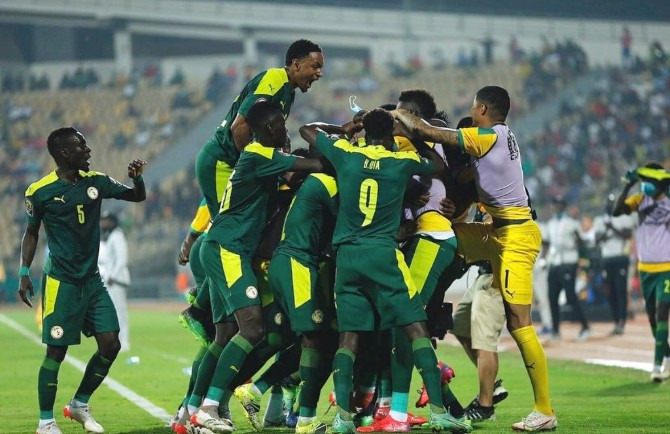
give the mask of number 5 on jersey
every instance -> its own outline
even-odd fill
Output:
[[[84,212],[83,205],[77,205],[77,211],[78,221],[80,224],[84,224],[85,222],[85,216]]]
[[[361,184],[359,200],[359,208],[366,218],[361,225],[363,228],[371,223],[376,210],[378,193],[378,185],[377,181],[371,178],[367,178]]]

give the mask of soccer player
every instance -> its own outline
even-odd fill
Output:
[[[218,362],[203,403],[194,393],[189,401],[189,407],[200,407],[191,420],[215,432],[230,432],[233,426],[218,418],[216,411],[226,389],[231,385],[250,351],[266,336],[257,278],[252,267],[252,258],[260,242],[261,230],[265,225],[269,199],[278,191],[278,175],[288,171],[319,171],[323,168],[320,160],[300,158],[280,152],[286,146],[287,134],[285,121],[281,106],[270,101],[262,100],[256,102],[248,111],[246,119],[254,135],[256,141],[245,147],[228,181],[222,201],[220,211],[213,222],[201,251],[201,255],[211,286],[210,291],[216,291],[223,296],[228,314],[233,314],[240,329],[225,346],[213,349]]]
[[[458,240],[458,252],[469,262],[488,260],[492,265],[494,276],[494,287],[502,289],[508,328],[520,350],[532,384],[535,397],[535,408],[527,417],[512,426],[515,430],[530,431],[550,430],[557,426],[557,420],[551,407],[546,356],[532,325],[530,312],[532,299],[532,269],[540,248],[542,239],[539,228],[533,219],[528,197],[524,185],[519,148],[514,135],[505,123],[510,106],[510,99],[506,90],[498,86],[485,86],[476,93],[470,112],[474,126],[470,128],[454,129],[435,127],[406,111],[397,109],[395,116],[418,138],[453,146],[458,146],[475,160],[475,181],[479,199],[493,219],[492,224],[462,223],[453,226]]]
[[[188,409],[188,403],[193,392],[200,397],[206,392],[218,359],[214,357],[208,350],[216,341],[217,346],[225,345],[228,341],[238,330],[233,318],[226,314],[225,306],[221,295],[215,292],[210,292],[209,284],[204,267],[200,258],[200,251],[210,223],[210,216],[204,198],[200,203],[190,227],[189,232],[182,243],[178,257],[178,261],[182,265],[189,264],[195,279],[196,291],[192,304],[179,315],[178,321],[195,335],[201,346],[193,361],[191,374],[187,391],[180,408],[173,429],[177,434],[185,433],[190,423],[190,413]],[[223,419],[231,419],[228,403],[231,394],[227,394],[227,399],[223,399],[220,404],[218,412]]]
[[[425,176],[415,176],[409,181],[419,186],[420,193],[427,193],[427,203],[406,210],[404,216],[416,224],[416,232],[407,240],[402,249],[414,284],[421,299],[422,306],[426,306],[436,290],[439,278],[451,263],[456,254],[456,240],[450,221],[439,212],[440,202],[446,195],[444,183],[440,180]],[[386,416],[377,420],[371,426],[358,428],[359,432],[391,431],[396,432],[409,432],[415,419],[418,425],[426,421],[407,414],[408,397],[413,367],[412,348],[402,329],[394,327],[391,331],[392,342],[391,367],[392,392],[390,409],[381,407],[377,410]],[[434,98],[429,92],[423,89],[414,89],[401,92],[397,107],[416,114],[426,120],[432,119],[437,111]],[[420,155],[425,152],[430,152],[427,144],[412,142],[403,138],[399,144],[399,149],[416,152]],[[449,389],[448,382],[444,381],[442,386],[444,395],[450,396],[443,404],[451,403],[455,398]],[[432,144],[432,149],[444,158],[441,144]],[[454,409],[458,412],[457,417],[463,417],[463,409],[458,404]]]
[[[121,184],[105,174],[90,170],[91,149],[82,134],[73,127],[63,127],[51,132],[47,140],[47,147],[58,168],[38,181],[30,185],[25,194],[25,207],[27,226],[22,240],[19,294],[24,303],[32,308],[33,285],[30,278],[30,268],[37,248],[40,224],[44,223],[50,253],[43,271],[42,287],[43,323],[42,341],[48,346],[38,376],[38,395],[40,411],[38,434],[61,434],[54,418],[53,409],[57,390],[58,372],[69,346],[80,344],[81,333],[88,337],[95,336],[98,349],[89,361],[80,385],[73,398],[64,409],[65,416],[77,421],[89,432],[102,433],[104,429],[91,415],[88,403],[91,396],[105,378],[120,349],[119,325],[115,308],[98,271],[97,263],[100,243],[100,212],[102,199],[111,198],[133,202],[142,202],[146,196],[142,173],[147,161],[136,159],[128,164],[128,174],[134,184],[133,188]]]
[[[670,307],[670,200],[669,196],[670,176],[659,163],[650,163],[626,175],[628,181],[616,202],[613,212],[614,217],[637,211],[639,224],[636,234],[638,265],[645,306],[653,334],[656,341],[654,356],[654,364],[650,379],[655,382],[662,382],[670,377],[670,348],[668,342],[668,322]],[[630,190],[641,179],[641,193],[627,197]]]
[[[336,342],[331,325],[335,317],[331,286],[325,285],[320,275],[320,268],[326,274],[331,264],[322,261],[322,253],[330,244],[338,205],[337,186],[333,170],[329,173],[314,173],[308,176],[297,192],[285,220],[280,243],[273,256],[268,272],[270,284],[290,322],[292,331],[301,336],[300,376],[302,383],[300,395],[300,411],[295,433],[325,433],[326,426],[316,419],[316,409],[321,389],[331,371],[322,368],[332,362],[328,357],[335,350],[330,351],[329,344]]]
[[[312,124],[301,127],[300,133],[307,142],[315,146],[336,168],[340,198],[340,205],[332,244],[337,250],[337,271],[335,287],[340,344],[333,363],[333,372],[336,392],[337,412],[332,427],[333,432],[344,433],[356,432],[350,400],[354,362],[359,342],[359,333],[376,330],[376,316],[380,319],[379,329],[385,330],[401,326],[412,344],[413,359],[427,386],[428,393],[432,400],[430,425],[436,429],[470,430],[471,426],[463,424],[452,418],[441,404],[440,376],[426,326],[426,315],[402,253],[397,248],[395,237],[398,231],[404,193],[409,178],[414,174],[431,175],[445,169],[439,156],[431,154],[431,160],[420,158],[415,152],[392,152],[395,145],[393,135],[394,119],[387,110],[375,109],[366,114],[363,120],[366,147],[352,146],[347,140],[330,137],[327,133],[343,134],[347,132],[325,124]]]
[[[290,45],[285,56],[285,66],[281,68],[271,68],[259,74],[246,84],[234,101],[228,113],[215,133],[200,151],[196,159],[196,176],[201,190],[205,198],[211,215],[216,216],[229,178],[242,150],[250,141],[250,126],[248,120],[248,113],[253,104],[261,98],[280,105],[285,119],[289,115],[295,96],[295,89],[299,89],[304,93],[308,91],[313,83],[322,77],[325,61],[321,48],[310,40],[300,39]]]

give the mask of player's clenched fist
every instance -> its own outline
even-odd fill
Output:
[[[136,179],[143,174],[144,167],[147,165],[147,161],[140,159],[136,159],[129,163],[128,168],[128,176],[132,179]]]

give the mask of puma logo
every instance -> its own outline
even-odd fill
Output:
[[[64,195],[60,196],[62,197],[54,197],[53,200],[55,201],[59,201],[63,203],[65,203]]]
[[[514,298],[514,294],[518,291],[510,291],[507,289],[505,289],[505,292],[509,294],[510,298]]]
[[[230,369],[236,372],[237,373],[239,373],[239,369],[236,366],[232,365],[231,364]]]
[[[274,90],[274,88],[272,84],[268,84],[268,86],[271,92],[275,91]]]
[[[535,362],[534,362],[529,365],[525,365],[527,369],[535,369]]]

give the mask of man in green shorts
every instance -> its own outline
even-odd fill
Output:
[[[222,294],[229,314],[234,314],[240,331],[223,347],[209,348],[219,360],[203,403],[198,396],[191,396],[188,406],[201,407],[191,418],[192,422],[216,432],[231,432],[231,424],[218,418],[217,409],[225,390],[229,388],[250,352],[265,336],[261,292],[251,261],[261,239],[262,228],[266,225],[268,203],[277,192],[278,176],[288,171],[319,171],[323,168],[320,160],[300,158],[280,152],[286,145],[287,131],[281,106],[270,101],[263,100],[255,103],[248,111],[247,119],[256,140],[244,148],[237,164],[229,179],[222,199],[220,211],[214,220],[200,253],[210,282],[210,291],[217,291]]]
[[[613,216],[637,212],[639,224],[636,234],[638,266],[645,305],[652,332],[655,338],[654,362],[651,375],[651,381],[662,382],[670,378],[670,347],[668,343],[668,322],[670,315],[670,229],[670,172],[665,171],[661,164],[653,162],[626,174],[627,182],[614,207]],[[640,180],[641,182],[641,193],[628,196],[630,190]]]
[[[227,314],[222,294],[215,291],[210,291],[210,285],[201,258],[201,248],[210,224],[210,215],[204,199],[202,199],[190,227],[189,232],[182,243],[178,257],[178,261],[182,265],[189,264],[196,283],[196,293],[191,305],[179,315],[178,321],[193,333],[202,346],[194,358],[189,385],[173,429],[176,432],[186,432],[191,414],[187,406],[192,394],[201,396],[206,393],[218,360],[209,349],[213,345],[223,347],[238,330],[233,316]],[[229,392],[219,405],[219,413],[223,419],[230,419],[229,398],[233,395]],[[212,323],[215,331],[209,330]]]
[[[309,90],[313,82],[318,80],[323,76],[324,58],[320,46],[308,40],[302,39],[292,43],[285,54],[285,66],[281,68],[272,68],[262,72],[249,81],[235,99],[228,113],[215,133],[200,151],[196,159],[196,176],[201,190],[205,198],[211,215],[216,217],[229,178],[242,150],[250,141],[250,126],[247,119],[250,108],[261,98],[280,105],[284,117],[288,118],[295,96],[295,89],[299,88],[304,93]]]
[[[53,410],[57,389],[58,372],[69,345],[79,345],[81,332],[87,337],[95,336],[99,349],[89,361],[81,383],[73,398],[64,410],[65,416],[77,421],[89,432],[102,433],[103,429],[90,414],[88,402],[92,394],[105,378],[120,349],[118,321],[115,308],[98,271],[97,264],[100,241],[100,212],[102,199],[111,198],[140,203],[146,196],[142,175],[146,160],[134,160],[128,166],[128,174],[135,186],[130,188],[99,172],[90,171],[91,150],[82,134],[73,127],[65,127],[52,131],[47,140],[48,149],[58,168],[42,179],[30,185],[25,194],[25,208],[28,224],[22,239],[19,294],[24,303],[32,307],[33,285],[31,281],[29,268],[33,261],[38,242],[40,224],[44,223],[50,255],[46,260],[42,282],[43,332],[42,340],[48,347],[38,375],[38,395],[40,411],[38,434],[61,434],[54,418]]]
[[[300,376],[302,383],[300,395],[300,411],[295,433],[303,434],[325,432],[326,426],[316,419],[316,409],[321,389],[331,371],[320,367],[331,364],[327,354],[332,355],[336,336],[332,327],[335,316],[332,288],[329,284],[327,275],[331,265],[329,260],[322,262],[322,252],[329,247],[337,211],[337,186],[333,170],[331,174],[317,173],[309,175],[297,192],[285,220],[281,241],[270,263],[269,276],[271,286],[283,310],[287,314],[292,330],[301,336]]]
[[[356,431],[350,401],[354,361],[358,346],[360,332],[402,327],[412,343],[414,361],[425,382],[431,402],[431,418],[429,422],[434,429],[469,430],[470,426],[454,419],[441,404],[442,400],[437,358],[431,345],[425,322],[426,316],[421,300],[402,254],[397,248],[395,237],[398,231],[405,188],[410,177],[415,174],[428,175],[442,171],[445,166],[438,155],[430,153],[431,161],[420,157],[415,152],[392,152],[395,145],[393,134],[394,120],[388,111],[376,108],[363,117],[366,147],[353,147],[348,141],[327,135],[347,133],[340,128],[322,124],[311,124],[302,127],[300,131],[303,138],[318,149],[332,164],[337,171],[340,205],[332,244],[337,250],[337,272],[335,288],[340,346],[333,361],[333,372],[338,410],[332,428],[333,432],[351,433]]]

